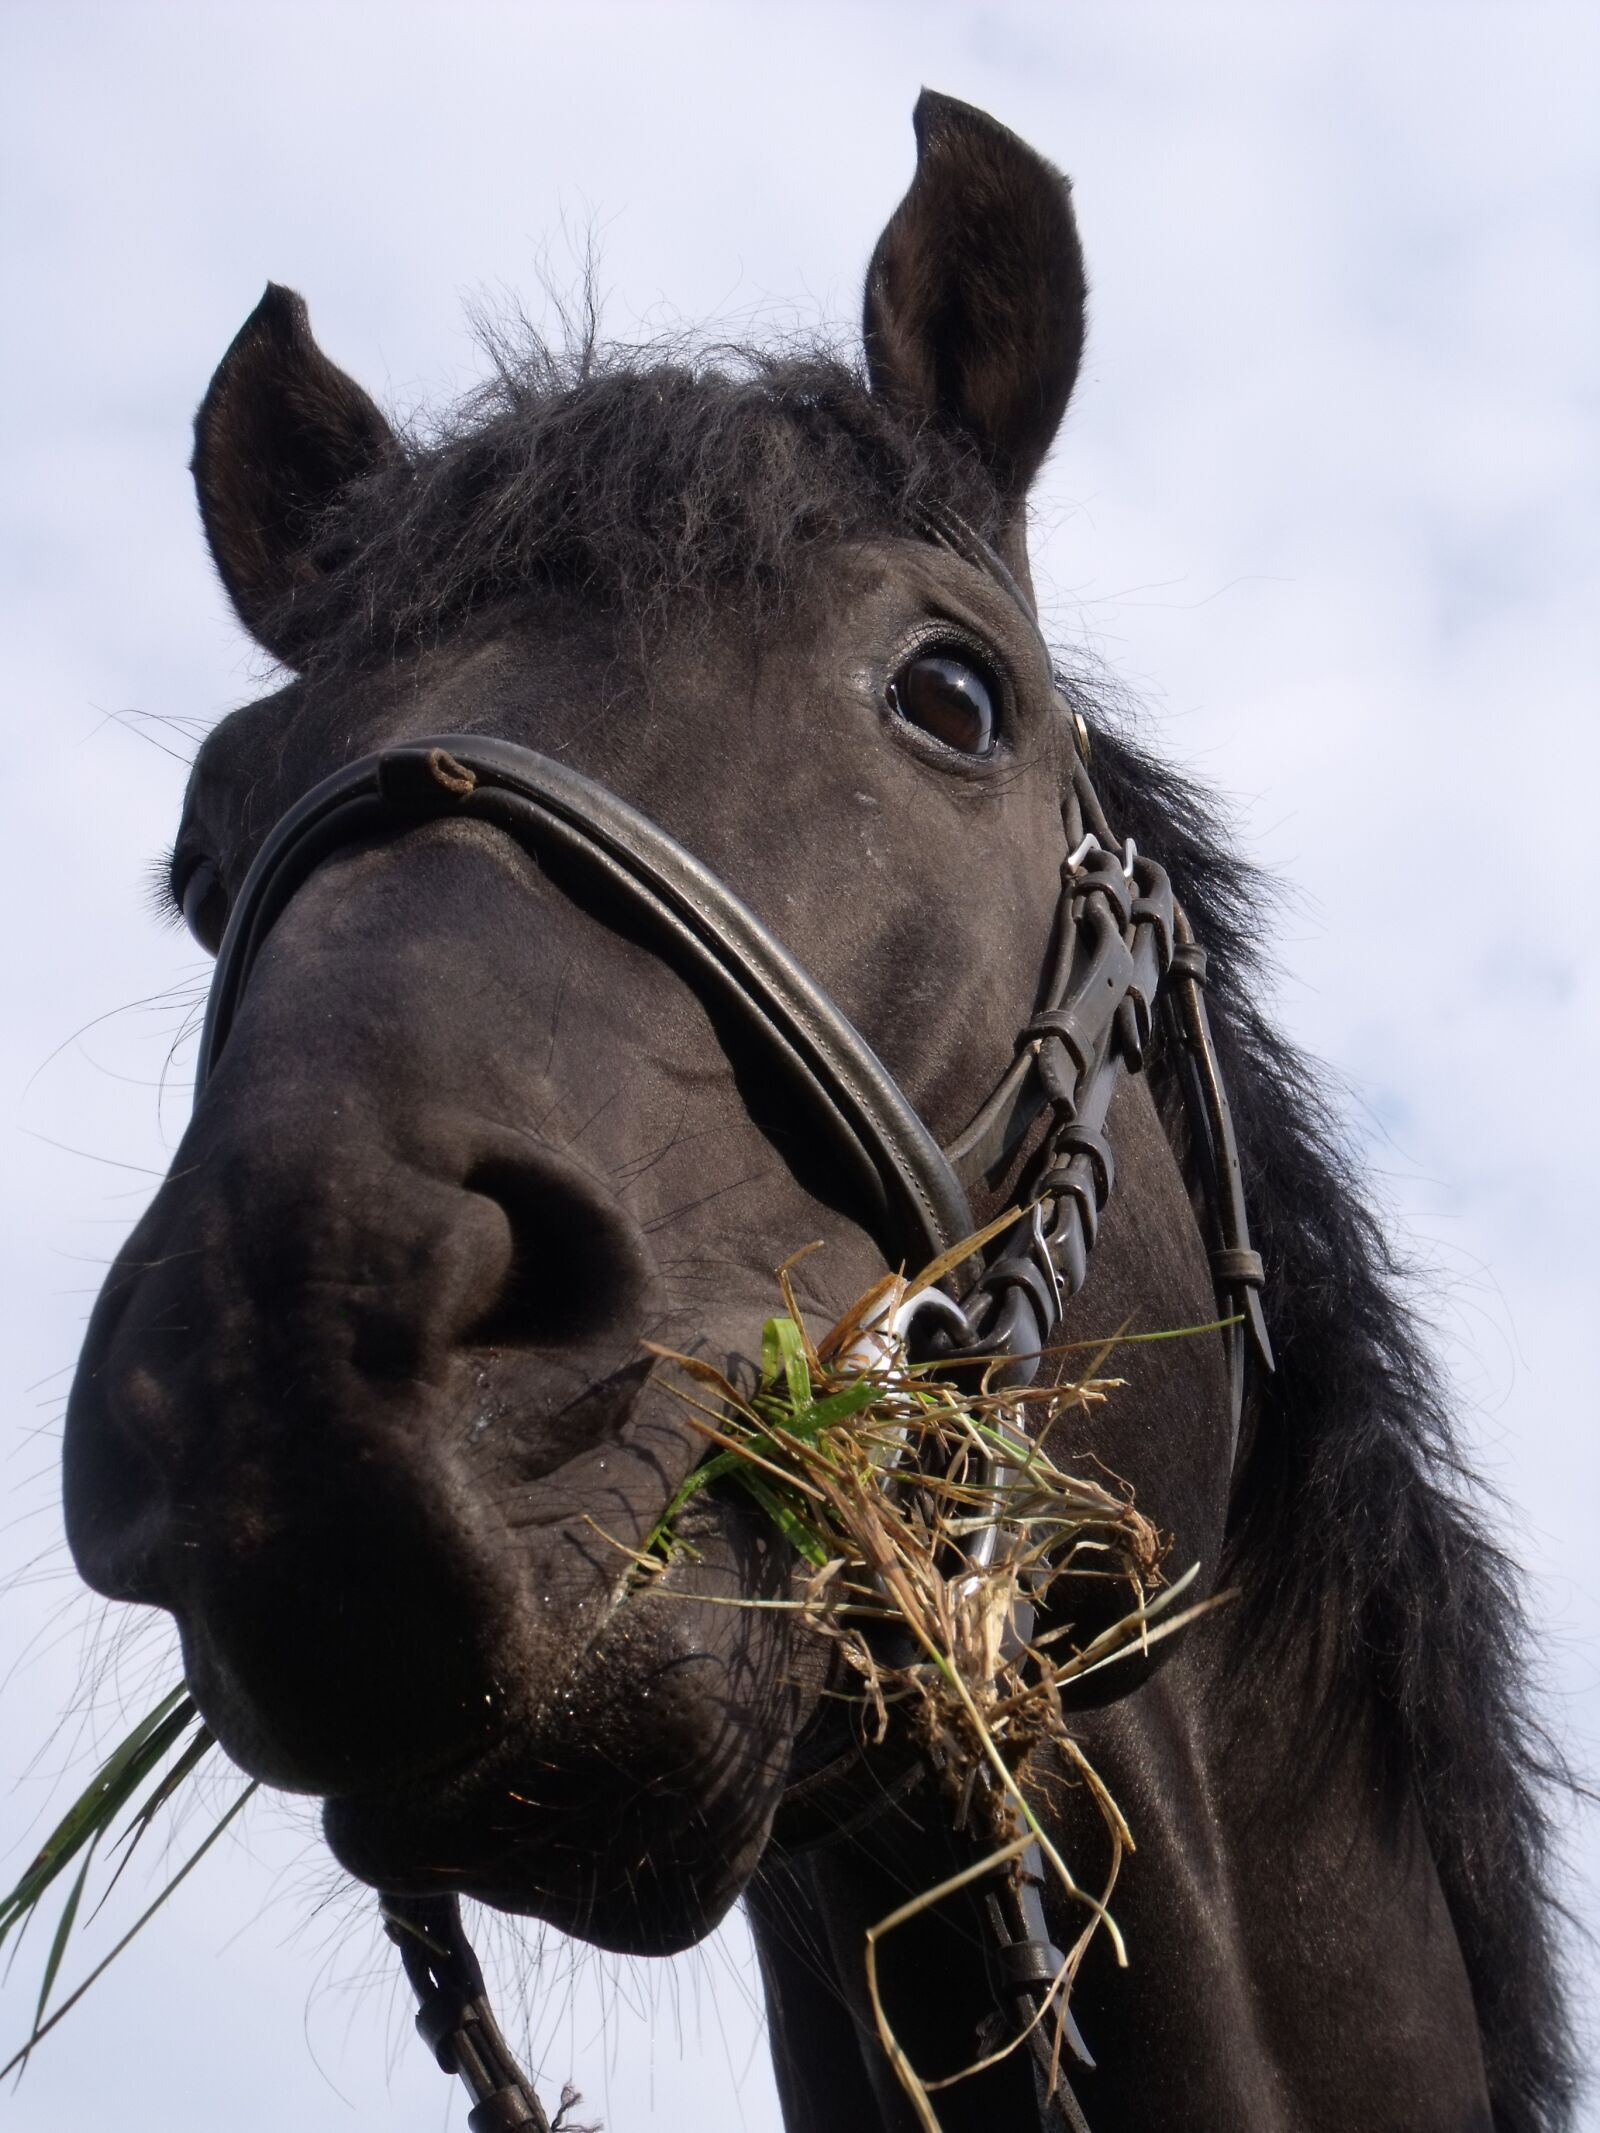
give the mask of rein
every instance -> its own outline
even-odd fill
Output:
[[[1042,1005],[1019,1030],[1013,1060],[963,1131],[943,1149],[860,1032],[733,891],[658,825],[582,773],[534,750],[490,736],[442,735],[394,746],[345,765],[303,797],[271,830],[247,875],[219,952],[200,1045],[196,1093],[215,1069],[258,952],[289,900],[323,861],[355,840],[446,818],[485,821],[535,852],[559,850],[651,918],[672,948],[806,1091],[850,1170],[888,1264],[920,1268],[975,1232],[970,1192],[1005,1172],[1043,1121],[1011,1199],[1025,1210],[957,1296],[943,1294],[925,1357],[1020,1387],[1031,1380],[1081,1286],[1116,1174],[1105,1122],[1120,1081],[1146,1064],[1160,1023],[1176,1069],[1213,1233],[1209,1258],[1228,1350],[1232,1439],[1237,1450],[1249,1362],[1274,1367],[1259,1297],[1263,1265],[1251,1247],[1236,1142],[1205,1006],[1206,960],[1159,864],[1115,840],[1090,779],[1086,730],[1062,701],[1075,741],[1063,815],[1068,845]],[[471,2094],[470,2133],[552,2125],[495,2023],[454,1897],[384,1896],[381,1913],[419,1999],[418,2028],[445,2071],[459,2075]],[[1045,1925],[1035,1858],[1026,1854],[1018,1877],[999,1876],[982,1900],[990,1938],[987,1993],[1001,2040],[1031,2022],[1040,2128],[1088,2129],[1037,2013],[1060,1968]],[[860,1802],[861,1758],[855,1745],[786,1793],[777,1843],[787,1852],[857,1829],[900,1790],[873,1777],[870,1802]],[[992,549],[950,512],[928,516],[923,532],[1002,584],[1037,633],[1033,604]],[[1094,2064],[1068,2015],[1063,2032],[1081,2060]],[[975,1551],[1000,1545],[998,1525],[974,1537]],[[853,1820],[839,1805],[855,1789]]]

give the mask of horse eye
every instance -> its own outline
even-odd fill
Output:
[[[197,943],[214,957],[219,950],[228,917],[228,899],[217,869],[210,861],[201,859],[190,868],[184,878],[180,894],[181,909],[186,926]]]
[[[896,714],[956,751],[970,757],[986,757],[994,748],[996,723],[991,683],[968,659],[948,653],[922,654],[910,660],[889,685],[888,700]]]

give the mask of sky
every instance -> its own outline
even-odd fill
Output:
[[[1297,0],[1297,5],[818,4],[165,6],[0,0],[0,188],[7,324],[0,342],[0,906],[7,914],[0,1047],[0,1879],[9,1883],[95,1758],[174,1674],[171,1639],[78,1593],[61,1540],[55,1463],[70,1363],[99,1277],[182,1132],[203,962],[152,916],[147,881],[174,827],[193,738],[263,681],[206,562],[185,471],[193,404],[269,275],[305,293],[323,346],[402,417],[453,396],[480,372],[470,310],[572,283],[592,243],[611,332],[625,339],[691,320],[746,334],[855,321],[864,261],[912,171],[911,105],[922,82],[985,106],[1071,173],[1094,289],[1089,354],[1072,414],[1036,498],[1035,569],[1054,639],[1103,660],[1165,751],[1227,794],[1243,847],[1280,876],[1277,1013],[1338,1080],[1349,1128],[1415,1277],[1500,1534],[1527,1574],[1547,1724],[1581,1770],[1600,1769],[1600,1440],[1595,1331],[1597,967],[1592,944],[1600,457],[1593,361],[1600,336],[1600,16],[1590,6]],[[234,2133],[313,2127],[461,2128],[465,2112],[418,2042],[368,1900],[331,1868],[305,1809],[264,1797],[41,2052],[3,2108],[16,2133],[70,2133],[111,2107],[123,2133],[203,2124],[224,2092]],[[675,1964],[622,1964],[485,1928],[502,2013],[556,2087],[569,2073],[613,2132],[775,2133],[749,1945],[737,1926]],[[1600,1836],[1575,1821],[1567,1842],[1569,1900],[1600,1928]],[[27,2032],[44,1940],[0,1984],[0,2060]],[[157,1889],[131,1866],[85,1946],[103,1950]],[[177,1837],[194,1842],[233,1792],[219,1777]],[[1574,1951],[1580,2001],[1594,2008],[1594,1946]]]

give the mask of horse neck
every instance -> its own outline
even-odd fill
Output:
[[[963,1863],[948,1835],[891,1806],[869,1827],[793,1858],[769,1858],[746,1898],[763,1972],[774,2065],[788,2133],[916,2133],[918,2118],[881,2049],[864,1959],[869,1931],[916,1896],[936,1887]],[[975,1899],[963,1892],[915,1916],[879,1941],[879,1973],[885,2013],[912,2065],[926,2076],[953,2073],[980,2056],[979,2028],[994,2008],[983,1921]],[[1022,2058],[1014,2058],[935,2097],[942,2133],[991,2133],[994,2126],[1024,2127],[1034,2122],[1034,2078]]]

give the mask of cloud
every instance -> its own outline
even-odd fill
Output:
[[[1246,843],[1293,882],[1282,1014],[1343,1077],[1396,1220],[1430,1262],[1441,1334],[1552,1638],[1553,1713],[1591,1761],[1598,1741],[1593,1219],[1600,1191],[1592,1086],[1598,1017],[1592,934],[1596,533],[1594,15],[1580,8],[1317,5],[1288,10],[1115,7],[273,8],[89,6],[9,11],[4,171],[10,288],[26,302],[1,354],[8,479],[0,552],[6,654],[8,1015],[0,1052],[16,1116],[5,1244],[16,1564],[52,1540],[51,1420],[89,1294],[146,1181],[179,1133],[185,1054],[167,1055],[198,974],[192,948],[148,919],[140,882],[177,816],[184,729],[128,723],[124,709],[202,724],[252,691],[252,669],[200,551],[184,469],[191,405],[269,273],[305,289],[329,350],[404,409],[471,372],[461,294],[533,284],[550,233],[597,231],[614,323],[817,307],[851,320],[862,262],[912,168],[908,110],[921,78],[987,105],[1073,172],[1097,293],[1087,376],[1039,511],[1043,577],[1061,633],[1086,638],[1145,695],[1163,743],[1241,799]],[[391,2062],[393,2123],[436,2125],[443,2099],[369,1937],[338,1962],[382,1977],[369,1993],[320,1994],[299,2039],[323,1930],[304,1895],[304,1834],[252,1817],[251,1832],[42,2054],[11,2108],[24,2133],[54,2133],[82,2117],[83,2068],[115,2069],[127,2133],[175,2122],[177,2067],[229,2094],[240,2132],[328,2114],[318,2056],[367,2114]],[[753,2044],[737,1994],[706,1970],[582,1991],[551,2049],[617,2126],[776,2123],[761,2065],[724,2101]],[[7,1687],[7,1740],[43,1742],[75,1686],[81,1639],[55,1628],[60,1586],[9,1595],[6,1641],[38,1638]],[[2,1809],[16,1856],[43,1789],[29,1778]],[[26,2020],[26,1961],[0,2001],[14,2031]]]

